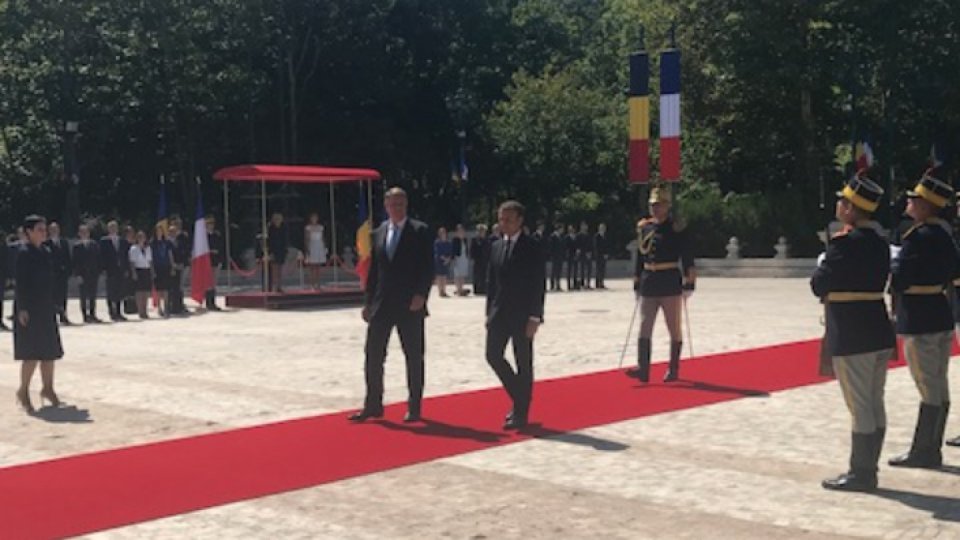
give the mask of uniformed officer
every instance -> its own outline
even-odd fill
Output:
[[[641,314],[640,333],[638,348],[638,367],[628,370],[627,374],[648,383],[651,358],[651,338],[658,311],[663,310],[671,340],[669,369],[664,378],[665,383],[679,379],[679,363],[682,346],[681,322],[682,310],[682,299],[693,293],[696,277],[693,256],[684,230],[670,217],[671,195],[667,188],[659,186],[652,188],[649,199],[650,217],[637,222],[638,249],[633,286],[639,297]]]
[[[901,249],[891,264],[891,284],[895,294],[897,333],[903,335],[905,356],[922,401],[912,443],[908,453],[889,460],[891,466],[922,468],[939,468],[942,464],[942,446],[949,403],[947,371],[953,336],[953,318],[945,291],[956,273],[956,255],[948,223],[936,215],[946,206],[953,194],[952,187],[926,173],[914,189],[908,192],[909,199],[906,212],[915,222],[903,236]]]
[[[848,472],[822,482],[825,489],[849,491],[873,491],[877,485],[877,466],[886,429],[884,394],[888,361],[892,355],[896,340],[884,300],[884,292],[890,271],[890,257],[887,242],[879,235],[879,225],[871,219],[884,190],[865,176],[856,176],[838,194],[835,216],[845,227],[831,239],[824,258],[812,276],[811,289],[826,305],[826,323],[825,350],[829,355],[845,401],[852,416],[852,441]]]

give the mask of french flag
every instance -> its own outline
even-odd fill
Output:
[[[212,264],[207,233],[206,229],[201,195],[198,190],[197,199],[197,215],[194,227],[191,270],[191,298],[202,305],[207,291],[214,288]]]
[[[676,49],[670,49],[661,53],[660,64],[660,175],[662,180],[673,181],[680,180],[681,172],[680,91],[680,52]]]

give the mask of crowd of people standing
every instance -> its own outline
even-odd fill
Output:
[[[524,232],[538,243],[545,266],[544,273],[549,282],[547,290],[554,292],[599,289],[605,289],[606,267],[612,251],[605,224],[600,223],[592,234],[587,223],[581,222],[579,227],[557,223],[552,234],[547,235],[544,223],[538,223],[532,232],[527,227]],[[463,225],[457,224],[453,238],[449,238],[447,228],[439,227],[433,246],[435,281],[440,297],[449,297],[447,286],[452,276],[456,296],[467,296],[471,292],[464,286],[472,271],[473,293],[479,295],[486,294],[487,271],[492,243],[500,237],[499,224],[494,224],[491,230],[483,223],[477,224],[472,235],[468,235]],[[566,290],[561,286],[566,268]]]

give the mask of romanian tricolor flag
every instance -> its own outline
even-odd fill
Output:
[[[630,183],[646,183],[649,179],[649,125],[650,121],[649,104],[649,64],[647,52],[637,52],[630,55],[629,60],[629,80],[628,97],[629,119],[629,155],[628,176]]]
[[[365,288],[370,267],[372,252],[372,242],[371,238],[372,230],[372,218],[367,206],[367,200],[365,195],[361,190],[361,196],[358,211],[358,216],[361,223],[356,232],[356,249],[357,255],[356,272],[360,278],[361,286]]]
[[[676,49],[669,49],[661,53],[660,67],[660,178],[667,181],[679,181],[681,176],[680,87],[680,52]]]

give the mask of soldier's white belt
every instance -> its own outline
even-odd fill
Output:
[[[644,263],[643,268],[647,271],[653,271],[651,272],[679,269],[679,263],[675,262],[665,262],[663,263]]]
[[[939,285],[917,285],[907,288],[902,294],[911,295],[933,295],[942,294],[945,290],[943,286]]]
[[[870,301],[880,301],[884,299],[884,292],[832,292],[827,294],[827,301],[831,303],[867,302]]]

